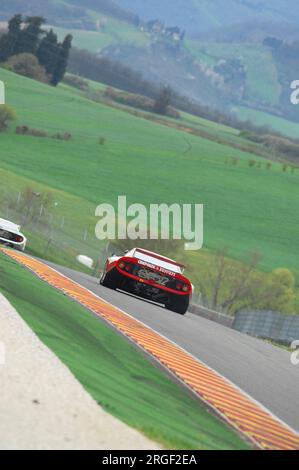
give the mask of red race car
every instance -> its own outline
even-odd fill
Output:
[[[170,259],[155,253],[139,248],[135,248],[127,252],[122,256],[113,255],[107,259],[103,273],[100,279],[100,285],[114,289],[120,289],[136,295],[164,305],[170,310],[183,315],[187,312],[192,293],[192,285],[188,279],[183,276],[184,266]]]

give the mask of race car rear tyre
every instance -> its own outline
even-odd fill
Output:
[[[187,311],[189,306],[189,296],[185,295],[184,296],[174,295],[170,295],[168,302],[166,306],[168,309],[184,316]]]
[[[107,288],[114,289],[114,290],[118,288],[119,282],[119,276],[118,272],[112,271],[111,272],[105,273],[103,273],[100,280],[100,284]]]

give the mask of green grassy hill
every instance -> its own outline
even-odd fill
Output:
[[[104,202],[116,204],[117,195],[127,195],[129,203],[205,203],[204,247],[212,250],[228,245],[233,256],[241,259],[248,251],[259,250],[264,256],[262,267],[268,269],[283,266],[298,269],[298,261],[294,255],[299,250],[299,229],[296,221],[299,173],[283,172],[280,164],[273,164],[271,170],[267,170],[261,158],[261,168],[250,168],[248,164],[254,155],[136,117],[123,111],[92,102],[64,86],[56,89],[1,70],[0,79],[6,83],[8,103],[17,109],[18,121],[11,126],[8,132],[0,134],[0,191],[7,194],[21,189],[28,184],[40,190],[52,190],[58,205],[53,209],[54,219],[58,221],[63,217],[68,221],[68,234],[74,229],[80,234],[87,226],[89,237],[86,252],[90,244],[93,253],[100,249],[100,243],[95,239],[93,232],[96,222],[94,211],[97,205]],[[24,124],[53,133],[64,131],[72,133],[72,139],[67,141],[16,135],[14,129],[16,124]],[[34,252],[43,255],[41,243],[34,239],[29,241]],[[70,248],[70,256],[75,256],[76,250],[70,237],[64,241]],[[100,136],[107,138],[105,145],[99,145]],[[237,165],[229,164],[233,158],[240,159]],[[53,252],[51,257],[59,261],[57,252]]]

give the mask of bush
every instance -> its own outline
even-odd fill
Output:
[[[249,167],[254,167],[256,165],[256,161],[254,159],[250,159],[248,163]]]
[[[299,158],[299,145],[289,139],[275,136],[271,135],[264,135],[262,141],[263,145],[267,147],[272,149],[277,152],[286,155],[287,157],[294,158]]]
[[[13,56],[9,58],[7,62],[6,61],[3,67],[18,74],[37,80],[41,82],[48,83],[49,79],[44,68],[40,65],[37,58],[32,54],[26,53],[18,54]]]
[[[78,89],[85,92],[89,90],[89,83],[85,80],[77,76],[71,75],[66,75],[64,78],[63,82],[68,85]]]
[[[239,137],[240,137],[245,139],[256,143],[262,143],[261,136],[249,130],[242,130],[241,132],[240,130]]]
[[[43,137],[41,138],[50,137],[59,140],[63,140],[67,141],[71,139],[72,135],[69,133],[59,133],[59,132],[52,135],[50,135],[45,131],[37,129],[31,128],[25,125],[21,126],[16,127],[16,134],[37,137]]]
[[[266,149],[271,151],[271,153],[284,155],[291,160],[299,159],[299,146],[298,142],[275,134],[259,134],[245,130],[241,132],[240,131],[239,136],[244,138],[255,143],[263,145]]]
[[[59,140],[63,140],[68,141],[71,139],[72,135],[70,133],[66,133],[66,132],[64,133],[57,133],[52,135],[51,138]]]
[[[272,290],[273,293],[268,299],[262,300],[258,306],[258,308],[276,311],[279,311],[283,313],[292,314],[294,313],[295,287],[295,278],[291,271],[286,268],[279,268],[271,272],[268,276],[268,282],[269,290]]]
[[[137,94],[129,93],[115,90],[109,86],[105,91],[105,97],[121,104],[139,109],[150,112],[155,112],[155,102],[153,99]],[[166,116],[178,119],[180,116],[179,112],[174,108],[169,105],[165,111]]]
[[[3,104],[4,105],[0,105],[0,132],[6,130],[8,125],[8,122],[15,119],[16,118],[16,114],[13,108],[12,108],[7,105]]]
[[[27,127],[29,126],[24,125],[22,126],[18,126],[16,129],[16,134],[24,135],[28,135],[38,137],[48,137],[48,136],[47,132],[40,130]]]
[[[106,142],[106,138],[104,137],[100,137],[99,139],[99,143],[100,145],[104,145]]]
[[[232,165],[236,166],[237,165],[239,164],[240,158],[238,157],[233,157],[232,160]]]

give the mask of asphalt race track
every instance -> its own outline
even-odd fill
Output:
[[[115,306],[120,308],[156,331],[174,342],[234,383],[267,408],[278,417],[299,432],[299,367],[291,364],[289,352],[238,332],[190,313],[182,316],[150,303],[133,297],[126,294],[108,289],[99,285],[96,278],[63,267],[47,263],[61,273],[87,288]]]

